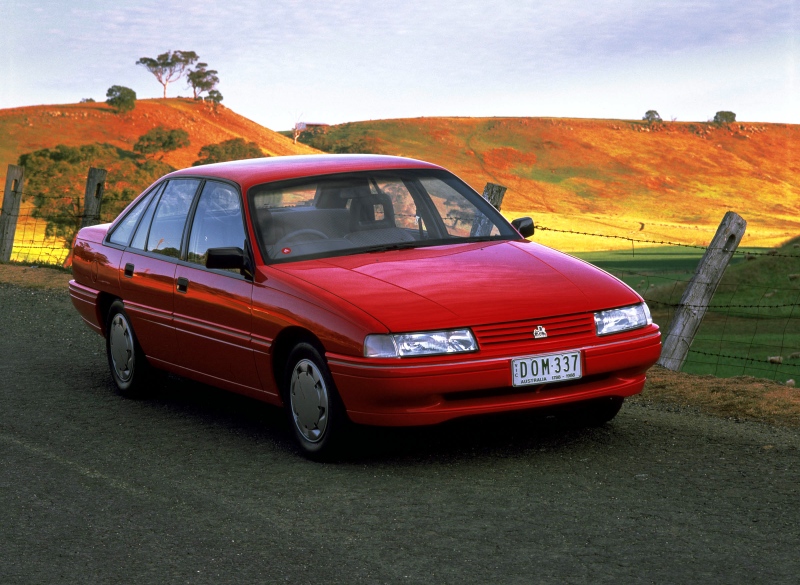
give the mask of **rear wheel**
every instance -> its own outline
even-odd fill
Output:
[[[291,427],[296,440],[306,456],[316,459],[329,458],[337,451],[349,422],[346,417],[343,405],[338,395],[328,367],[317,348],[306,342],[297,345],[290,354],[284,378],[284,398]]]
[[[150,390],[151,368],[138,342],[132,326],[124,308],[122,301],[118,300],[110,306],[106,326],[106,344],[107,356],[110,370],[119,394],[131,398],[140,398],[146,396]]]

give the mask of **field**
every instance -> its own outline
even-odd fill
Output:
[[[723,278],[693,344],[683,371],[696,374],[710,374],[721,377],[748,375],[769,378],[783,383],[790,379],[800,380],[800,237],[775,250],[751,248],[740,249]],[[703,251],[689,248],[664,247],[639,249],[634,256],[630,251],[576,253],[576,255],[603,268],[621,278],[645,297],[652,309],[654,320],[666,331],[669,325],[674,307],[679,301]],[[780,358],[779,363],[770,363],[768,358]]]

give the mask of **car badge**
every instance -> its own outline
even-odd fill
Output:
[[[547,333],[544,327],[540,325],[533,331],[533,335],[535,339],[547,338]]]

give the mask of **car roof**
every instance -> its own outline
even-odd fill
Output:
[[[320,154],[270,157],[218,163],[187,168],[170,173],[167,177],[190,176],[214,177],[238,182],[244,190],[254,185],[269,182],[298,178],[349,172],[378,170],[415,169],[443,169],[437,165],[410,158],[382,155],[342,154]]]

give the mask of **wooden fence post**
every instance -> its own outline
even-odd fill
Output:
[[[101,202],[104,191],[104,184],[107,173],[106,169],[94,168],[90,168],[88,173],[85,192],[81,228],[94,225],[100,223],[100,210]]]
[[[506,192],[507,188],[501,185],[491,183],[487,183],[483,192],[483,197],[499,211],[501,207],[504,196]]]
[[[669,330],[663,342],[661,355],[658,364],[670,370],[679,371],[685,360],[697,331],[728,264],[743,237],[746,227],[746,221],[736,213],[729,211],[725,215],[711,243],[698,265],[694,275],[687,286],[673,317]]]
[[[0,216],[0,262],[8,262],[11,256],[23,189],[24,167],[13,165],[8,165],[2,208]]]
[[[499,211],[507,188],[501,185],[491,183],[487,183],[483,192],[483,197]],[[488,236],[491,229],[491,224],[486,216],[482,216],[474,222],[471,231],[471,237],[478,236]]]

